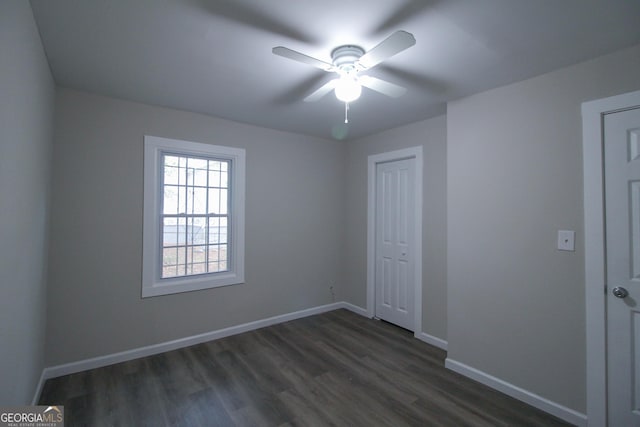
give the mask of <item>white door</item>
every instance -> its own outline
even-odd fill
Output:
[[[640,426],[640,108],[606,115],[604,124],[605,190],[607,297],[607,398],[609,426]]]
[[[414,330],[415,297],[414,250],[415,243],[414,228],[414,211],[415,159],[406,159],[376,164],[375,251],[375,316],[410,330]]]

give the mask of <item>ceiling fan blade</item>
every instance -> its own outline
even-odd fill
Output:
[[[272,51],[274,54],[306,64],[321,69],[325,71],[333,71],[334,68],[332,64],[325,62],[301,53],[282,46],[273,47]]]
[[[338,80],[339,79],[332,79],[311,94],[304,98],[304,102],[316,102],[334,89]]]
[[[395,98],[402,96],[406,92],[406,88],[371,76],[364,75],[359,77],[361,85],[380,93],[390,97]]]
[[[358,63],[361,66],[365,69],[371,68],[383,61],[412,46],[416,43],[414,36],[410,33],[401,30],[394,33],[359,58]]]

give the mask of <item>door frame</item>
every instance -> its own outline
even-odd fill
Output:
[[[375,273],[376,195],[376,169],[378,164],[407,159],[415,159],[414,198],[414,232],[416,237],[415,242],[414,255],[414,298],[415,302],[414,335],[418,336],[422,330],[422,221],[423,167],[422,146],[417,146],[368,156],[368,197],[367,220],[367,314],[370,318],[375,316]]]
[[[606,282],[605,255],[604,178],[603,152],[604,148],[604,115],[629,109],[640,105],[640,90],[624,94],[582,103],[584,214],[585,263],[586,335],[586,374],[587,396],[587,417],[590,425],[607,425],[607,397],[606,303],[605,286]]]

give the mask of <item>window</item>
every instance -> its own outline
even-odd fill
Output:
[[[244,185],[245,151],[241,149],[149,136],[145,136],[144,145],[143,283],[142,296],[147,297],[210,288],[244,282]]]

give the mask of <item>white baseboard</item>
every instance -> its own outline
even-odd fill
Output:
[[[445,367],[449,369],[472,379],[519,400],[577,426],[583,427],[587,427],[587,416],[581,413],[549,400],[484,372],[457,361],[447,358],[445,361]]]
[[[111,354],[45,368],[43,371],[34,396],[34,402],[38,401],[44,383],[47,379],[97,368],[178,349],[246,332],[289,321],[342,308],[347,309],[357,314],[366,316],[366,310],[355,305],[345,302],[334,303],[285,314],[200,334]]]
[[[414,334],[415,338],[446,351],[447,351],[448,343],[447,341],[424,332],[418,332]]]
[[[363,308],[350,303],[344,302],[340,302],[340,307],[338,308],[344,308],[349,310],[364,317],[370,317],[367,310]]]

